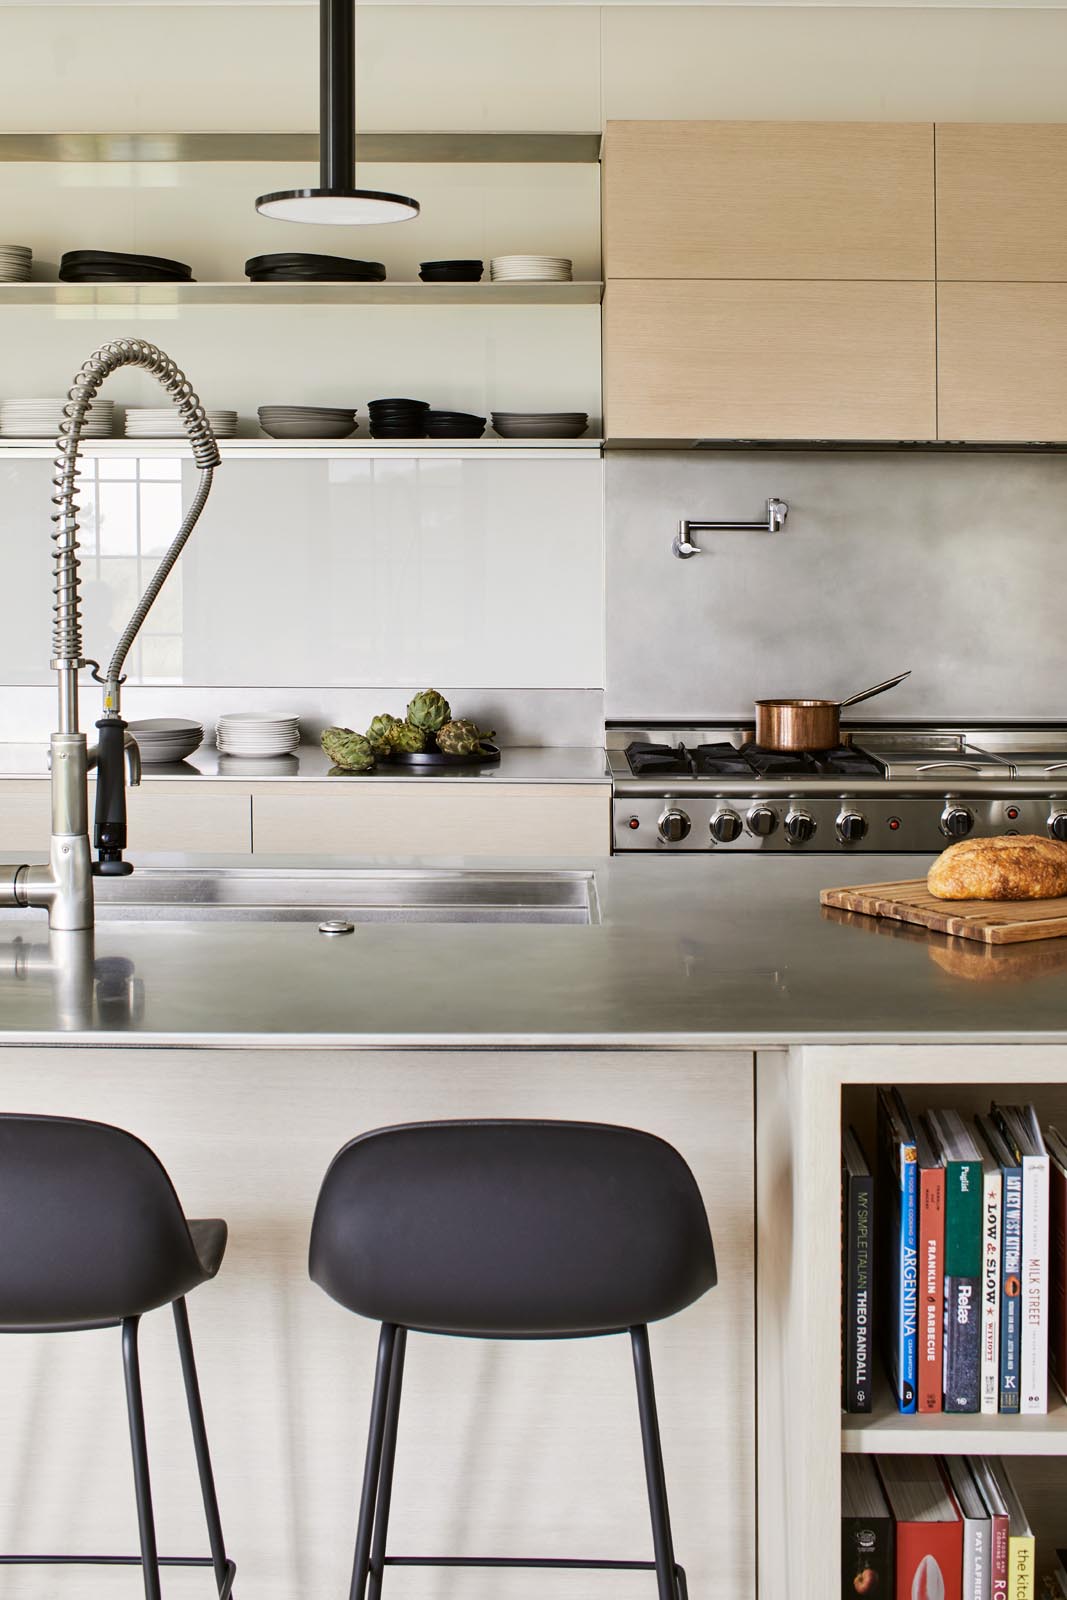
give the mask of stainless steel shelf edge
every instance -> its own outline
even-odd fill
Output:
[[[135,306],[267,304],[277,306],[318,304],[426,306],[575,306],[600,305],[604,286],[598,281],[492,283],[428,283],[403,281],[340,283],[181,282],[149,284],[33,282],[0,284],[0,305],[126,305]]]
[[[319,144],[316,132],[114,132],[0,133],[0,162],[253,162],[318,161]],[[427,164],[453,163],[486,164],[596,164],[600,157],[600,132],[366,132],[359,133],[360,162]]]

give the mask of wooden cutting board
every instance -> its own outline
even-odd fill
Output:
[[[1012,944],[1029,941],[1067,937],[1067,897],[1018,902],[986,901],[944,901],[930,894],[924,879],[822,890],[820,897],[822,905],[922,926],[930,930],[991,944]]]

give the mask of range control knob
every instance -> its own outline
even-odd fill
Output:
[[[710,832],[715,841],[721,843],[729,843],[735,841],[741,834],[743,825],[740,816],[732,810],[721,810],[712,817],[710,823]]]
[[[816,830],[816,823],[814,817],[808,812],[801,810],[797,810],[787,813],[784,825],[787,838],[791,844],[798,844],[808,842],[813,836]]]
[[[666,810],[659,820],[658,827],[660,836],[667,842],[676,843],[685,839],[691,831],[691,821],[686,812],[673,808]]]
[[[778,820],[776,812],[770,807],[765,805],[757,805],[749,812],[747,818],[747,825],[752,834],[761,837],[769,836],[776,829]]]
[[[867,835],[869,826],[866,818],[858,812],[847,810],[840,813],[836,822],[836,829],[839,840],[843,843],[856,843],[860,841]]]
[[[1067,812],[1056,812],[1049,815],[1047,826],[1050,837],[1062,841],[1067,841]]]
[[[939,822],[940,830],[945,837],[952,840],[959,840],[970,833],[974,824],[973,815],[964,807],[950,803],[946,805]]]

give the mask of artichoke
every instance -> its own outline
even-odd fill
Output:
[[[427,735],[422,729],[407,722],[397,722],[390,732],[389,739],[391,748],[396,751],[407,753],[418,753],[425,749]]]
[[[474,722],[466,719],[456,719],[448,722],[437,731],[436,740],[439,749],[446,754],[461,756],[472,755],[479,751],[483,741],[493,737],[492,731],[481,731]]]
[[[391,746],[393,731],[401,725],[399,720],[390,714],[385,713],[375,716],[372,720],[367,730],[366,737],[376,755],[384,755]]]
[[[407,708],[407,722],[425,733],[436,733],[451,719],[451,708],[443,696],[434,689],[428,689],[419,693],[412,699]]]
[[[321,747],[334,765],[347,771],[363,772],[372,770],[374,766],[374,752],[370,743],[366,738],[350,729],[338,727],[327,727],[321,735]]]

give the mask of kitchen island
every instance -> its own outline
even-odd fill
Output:
[[[1045,1419],[933,1418],[940,1432],[880,1413],[842,1425],[837,1399],[838,1137],[841,1109],[862,1124],[877,1082],[917,1082],[965,1109],[992,1093],[1033,1094],[1044,1114],[1067,1102],[1067,941],[992,951],[819,909],[821,886],[886,877],[884,858],[806,856],[733,859],[633,855],[603,860],[475,865],[503,882],[555,886],[564,921],[361,922],[349,936],[325,938],[314,921],[113,919],[106,904],[94,938],[52,936],[34,912],[0,917],[0,1023],[5,1108],[98,1117],[133,1129],[161,1154],[191,1215],[226,1215],[232,1242],[219,1279],[191,1300],[227,1535],[246,1587],[271,1600],[345,1592],[375,1334],[307,1282],[306,1245],[315,1193],[330,1156],[353,1133],[404,1119],[480,1115],[576,1117],[636,1124],[671,1139],[691,1163],[706,1198],[719,1260],[719,1287],[652,1335],[678,1550],[694,1594],[752,1595],[759,1542],[763,1593],[811,1600],[837,1590],[838,1451],[943,1447],[946,1433],[1009,1454],[1054,1454],[1067,1438],[1062,1409]],[[645,1557],[648,1541],[638,1433],[625,1340],[515,1346],[413,1338],[390,1541],[395,1552]],[[0,1535],[6,1548],[65,1548],[135,1548],[115,1337],[98,1332],[76,1339],[8,1341],[1,1418],[6,1436],[31,1442],[0,1467]],[[162,1549],[199,1548],[196,1491],[166,1317],[145,1319],[146,1386]],[[499,1595],[497,1574],[392,1573],[397,1600]],[[553,1574],[561,1599],[607,1593],[602,1574]],[[118,1592],[89,1569],[67,1580],[80,1600]],[[376,858],[367,872],[425,879],[424,865]],[[542,1599],[545,1575],[513,1573],[507,1594]],[[612,1592],[648,1600],[648,1574],[615,1574]],[[71,1470],[56,1468],[46,1445],[50,1428],[63,1429]],[[20,1580],[19,1597],[55,1594],[44,1570]],[[170,1593],[201,1593],[204,1579],[167,1574]],[[894,875],[920,876],[926,858],[894,857]],[[360,863],[318,863],[328,874]]]

